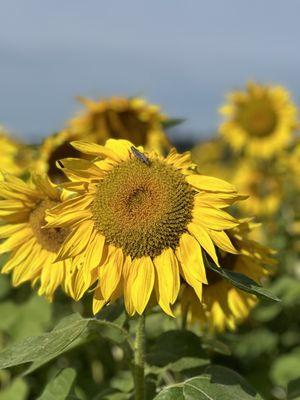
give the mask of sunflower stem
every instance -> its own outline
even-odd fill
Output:
[[[145,375],[144,371],[145,357],[145,316],[141,314],[138,318],[138,321],[136,333],[134,353],[134,365],[135,377],[134,375],[135,383],[135,400],[145,400]]]

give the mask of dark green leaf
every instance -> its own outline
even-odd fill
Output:
[[[273,383],[283,387],[286,387],[289,382],[300,377],[300,346],[288,354],[284,354],[278,357],[273,364],[270,371],[270,376]]]
[[[42,394],[37,400],[66,400],[72,389],[76,375],[75,370],[71,368],[67,368],[59,372],[47,385],[44,390]]]
[[[155,400],[185,400],[185,398],[183,395],[183,384],[177,384],[179,385],[174,385],[167,387],[160,392],[154,399]]]
[[[298,378],[293,380],[288,383],[287,390],[287,396],[288,400],[296,400],[300,399],[300,377]]]
[[[208,364],[207,358],[201,346],[201,341],[199,337],[190,331],[177,331],[173,330],[163,333],[159,337],[147,356],[147,360],[150,365],[154,365],[160,367],[164,367],[177,362],[180,364],[179,360],[183,358],[196,359],[201,359],[201,365]]]
[[[213,271],[221,276],[239,289],[255,295],[260,297],[275,301],[279,301],[281,300],[272,293],[258,284],[253,280],[245,275],[235,271],[233,271],[218,267],[207,261],[206,266]]]
[[[218,366],[211,366],[206,369],[204,374],[200,376],[192,378],[184,382],[184,386],[183,391],[185,400],[262,400],[262,397],[237,373],[227,368]]]
[[[49,333],[38,336],[29,337],[12,345],[4,350],[0,354],[0,369],[6,368],[26,363],[33,362],[27,373],[31,372],[51,360],[70,349],[75,343],[77,345],[89,336],[95,336],[99,335],[103,338],[110,340],[119,345],[125,343],[130,347],[130,340],[127,336],[127,333],[119,326],[109,322],[93,319],[83,319],[79,315],[66,318],[60,322],[58,326]]]
[[[166,129],[171,128],[177,126],[183,123],[187,119],[181,118],[175,118],[171,119],[167,119],[167,120],[162,122],[163,129],[164,128]]]

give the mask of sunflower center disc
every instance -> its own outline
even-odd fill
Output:
[[[251,135],[260,137],[264,137],[270,135],[274,130],[276,126],[277,122],[277,118],[272,106],[267,99],[257,99],[243,106],[240,111],[240,123]]]
[[[57,228],[48,228],[50,229],[41,228],[46,224],[45,217],[45,211],[50,208],[54,207],[57,203],[51,200],[42,200],[38,205],[31,213],[29,218],[29,222],[38,243],[45,249],[51,252],[58,252],[62,243],[65,239],[68,233],[69,233],[67,229]]]
[[[104,235],[107,242],[121,248],[125,254],[133,258],[145,256],[155,257],[168,247],[175,249],[178,244],[180,237],[187,229],[187,224],[191,221],[194,197],[194,193],[184,179],[183,175],[173,167],[161,161],[154,159],[149,166],[136,159],[132,159],[121,164],[110,171],[98,187],[92,209],[96,227],[100,233]]]

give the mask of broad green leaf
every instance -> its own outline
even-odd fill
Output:
[[[288,383],[287,390],[287,399],[290,400],[299,400],[300,398],[300,377],[298,378],[293,380]]]
[[[204,374],[200,376],[192,378],[184,382],[183,392],[185,400],[262,400],[262,397],[237,373],[227,368],[219,366],[211,366],[206,369]]]
[[[22,303],[16,303],[12,301],[7,301],[0,304],[0,313],[1,317],[0,322],[0,330],[4,331],[9,334],[9,336],[16,340],[32,335],[41,333],[46,328],[50,321],[51,317],[51,305],[43,298],[35,294],[27,301]]]
[[[130,371],[119,371],[112,379],[110,382],[110,386],[114,389],[118,390],[122,392],[128,393],[132,391],[134,387],[134,384],[132,374]]]
[[[126,342],[130,348],[130,340],[127,336],[127,333],[119,326],[109,322],[93,319],[83,319],[79,315],[66,318],[60,322],[58,326],[50,332],[39,336],[29,337],[10,346],[0,353],[0,369],[6,368],[26,363],[33,363],[26,373],[31,372],[51,360],[63,353],[71,349],[75,342],[77,346],[89,337],[97,337],[98,335],[120,345]]]
[[[183,330],[177,331],[173,330],[164,333],[158,337],[154,345],[147,356],[147,360],[150,365],[154,365],[160,367],[164,367],[177,362],[180,366],[180,359],[185,358],[187,362],[187,358],[195,360],[197,358],[201,360],[200,365],[208,364],[207,358],[201,346],[201,339],[192,332]]]
[[[202,339],[202,347],[211,351],[225,355],[231,355],[231,351],[229,347],[224,343],[219,340],[215,339],[217,338],[207,336],[203,336]]]
[[[165,388],[153,399],[155,400],[185,400],[185,398],[183,394],[183,384],[176,384],[178,385],[173,385]]]
[[[234,338],[236,343],[234,347],[234,352],[238,357],[243,358],[256,358],[264,354],[271,354],[276,350],[279,339],[278,334],[268,330],[264,328],[259,328],[241,335],[235,335]]]
[[[283,387],[286,387],[288,383],[292,380],[300,378],[300,346],[288,354],[284,354],[278,357],[274,362],[271,368],[270,372],[270,376],[273,383]]]
[[[24,400],[27,398],[28,388],[27,384],[24,380],[20,379],[15,379],[10,386],[4,389],[1,389],[0,396],[0,400]]]
[[[238,272],[229,270],[224,268],[220,268],[207,261],[206,266],[213,271],[221,276],[232,284],[239,289],[255,295],[260,297],[275,301],[279,301],[281,300],[268,290],[264,288],[258,284],[253,280],[245,275]]]
[[[59,372],[46,386],[42,394],[37,400],[66,400],[68,397],[73,387],[76,375],[76,371],[70,367]]]

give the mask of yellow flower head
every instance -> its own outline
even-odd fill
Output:
[[[26,161],[28,161],[26,156],[28,150],[22,144],[11,138],[7,132],[0,126],[0,147],[1,151],[0,160],[0,165],[1,171],[5,171],[5,172],[19,176],[25,173],[28,166]]]
[[[213,139],[205,141],[199,143],[192,149],[191,153],[192,161],[196,163],[198,168],[198,171],[203,174],[213,175],[214,176],[223,179],[229,179],[232,175],[232,167],[233,161],[231,155],[225,142],[221,139]]]
[[[252,165],[244,160],[237,165],[236,171],[232,178],[233,182],[241,193],[248,196],[247,200],[238,204],[238,207],[244,215],[267,216],[277,212],[280,206],[284,192],[282,178],[280,174],[276,172],[275,168],[263,169],[258,165]]]
[[[67,157],[86,157],[85,155],[75,150],[70,144],[71,141],[80,140],[102,144],[109,138],[116,138],[127,139],[131,141],[136,145],[143,145],[145,148],[150,149],[163,153],[170,149],[170,145],[166,136],[163,131],[162,123],[167,117],[161,113],[158,106],[150,104],[140,98],[133,98],[113,97],[97,101],[93,101],[89,99],[80,98],[81,102],[85,105],[86,109],[68,122],[66,129],[56,134],[45,139],[39,150],[39,156],[35,168],[39,173],[48,173],[53,181],[58,182],[63,179],[63,175],[56,165],[57,160]]]
[[[295,129],[297,125],[297,113],[296,108],[292,102],[289,94],[286,89],[280,86],[265,86],[250,82],[245,91],[237,91],[229,94],[228,103],[221,108],[220,112],[226,119],[220,126],[219,131],[235,151],[242,151],[252,156],[259,158],[269,158],[280,151],[288,145],[292,137],[292,133]]]
[[[166,158],[152,152],[145,152],[142,147],[135,148],[130,141],[109,139],[104,146],[82,142],[76,142],[72,145],[81,152],[97,158],[93,161],[68,159],[61,161],[65,173],[72,182],[63,184],[70,190],[77,191],[78,196],[55,207],[47,213],[48,228],[57,228],[72,229],[72,235],[62,246],[58,259],[73,257],[74,263],[73,291],[76,299],[80,298],[91,284],[95,284],[93,309],[95,314],[104,305],[123,295],[127,311],[131,315],[136,312],[143,313],[154,291],[157,301],[166,313],[172,315],[171,306],[177,298],[182,277],[194,290],[200,300],[202,296],[202,286],[208,284],[203,259],[204,250],[218,264],[215,246],[231,246],[228,237],[224,230],[238,226],[238,221],[222,209],[240,198],[232,185],[219,179],[195,173],[189,153],[179,154],[173,149]]]
[[[188,322],[192,324],[196,323],[200,323],[201,328],[207,329],[211,331],[222,331],[228,328],[234,330],[237,324],[241,322],[248,317],[250,311],[258,301],[255,296],[242,291],[233,286],[218,275],[208,269],[207,274],[208,285],[203,286],[203,291],[202,302],[199,301],[193,289],[188,285],[184,284],[181,293],[181,301],[182,313],[188,313]],[[272,272],[275,262],[272,257],[274,251],[257,243],[249,238],[248,235],[255,225],[251,225],[246,221],[239,226],[225,232],[234,246],[235,251],[226,247],[217,251],[221,267],[244,274],[258,283],[259,283]]]
[[[4,175],[0,185],[0,218],[2,222],[0,229],[0,238],[5,239],[0,245],[0,254],[10,253],[8,260],[2,269],[2,273],[12,273],[12,282],[15,287],[26,281],[30,281],[34,284],[40,282],[39,293],[51,299],[56,288],[61,284],[66,284],[67,271],[72,267],[69,260],[54,262],[60,247],[69,232],[67,229],[43,229],[45,222],[45,211],[61,202],[64,196],[46,177],[33,176],[33,184],[27,184],[20,179],[9,175]]]

